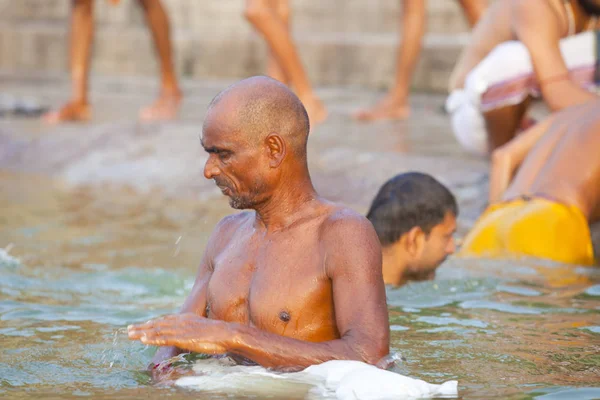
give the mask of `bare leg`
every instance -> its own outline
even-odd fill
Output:
[[[276,11],[271,7],[270,0],[247,0],[246,17],[251,24],[263,35],[278,63],[295,89],[298,96],[306,108],[310,119],[311,124],[315,125],[324,120],[327,114],[326,110],[321,102],[316,96],[310,84],[297,52],[294,44],[285,24],[278,15]]]
[[[179,88],[172,58],[172,50],[170,38],[170,30],[168,18],[162,5],[160,0],[138,0],[144,11],[148,25],[151,31],[160,63],[161,77],[161,88],[159,97],[154,104],[140,112],[140,119],[145,121],[154,120],[167,120],[175,118],[179,109],[182,95]]]
[[[474,27],[487,8],[487,0],[458,0],[469,23],[471,27]]]
[[[425,20],[426,8],[426,4],[425,0],[420,1],[408,0],[403,0],[402,5],[402,41],[397,53],[397,57],[395,83],[386,96],[373,107],[358,112],[354,114],[355,118],[362,120],[397,119],[404,119],[409,116],[410,110],[408,103],[408,98],[412,77],[421,51],[426,22]]]
[[[48,113],[43,116],[44,122],[53,124],[68,121],[84,121],[89,119],[91,113],[90,106],[88,102],[88,83],[90,64],[90,53],[93,36],[94,27],[93,14],[93,0],[72,0],[71,24],[70,39],[70,68],[73,94],[71,100],[59,109]]]
[[[276,58],[271,50],[269,49],[268,57],[267,74],[274,79],[278,80],[283,83],[289,86],[289,78],[285,74],[282,68],[278,63]],[[270,4],[272,8],[276,11],[280,19],[283,23],[287,31],[289,32],[290,26],[290,11],[288,1],[274,0],[270,0]]]
[[[473,28],[470,35],[470,44],[463,48],[456,62],[449,78],[448,91],[450,93],[457,89],[463,88],[468,74],[476,66],[491,52],[496,45],[488,39],[493,36],[493,27],[496,26],[496,20],[501,17],[506,3],[501,1],[490,1],[487,6],[485,4],[477,6],[479,0],[459,0],[467,17]],[[473,21],[478,14],[480,19]],[[482,7],[486,8],[482,11],[477,11]]]
[[[522,103],[490,111],[484,114],[487,129],[489,149],[490,153],[497,148],[507,143],[516,136],[522,125],[523,120],[530,103],[529,97]]]

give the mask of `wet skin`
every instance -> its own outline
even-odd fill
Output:
[[[525,132],[508,144],[498,149],[493,156],[490,189],[490,202],[507,201],[524,195],[545,197],[561,203],[578,207],[591,224],[600,219],[600,144],[598,132],[600,128],[600,99],[583,105],[573,107],[553,115],[541,123]]]
[[[580,33],[586,30],[597,28],[594,16],[586,12],[576,0],[566,5],[562,0],[505,0],[493,2],[474,28],[471,36],[472,40],[463,50],[455,66],[450,79],[449,92],[463,87],[468,74],[498,45],[509,40],[519,40],[527,49],[530,55],[536,79],[539,84],[543,98],[551,110],[557,111],[595,99],[596,95],[579,86],[576,82],[570,79],[569,71],[559,47],[559,41],[569,35],[570,15],[572,15],[572,33]],[[484,115],[488,137],[488,147],[490,152],[511,140],[518,132],[522,124],[527,125],[525,117],[530,101],[529,97],[521,103],[487,111]]]
[[[159,362],[182,351],[231,355],[237,359],[247,359],[262,366],[285,370],[294,370],[333,359],[351,359],[375,364],[389,352],[389,329],[381,263],[381,250],[375,231],[368,220],[352,210],[329,202],[319,197],[312,187],[305,158],[293,151],[286,137],[275,133],[269,135],[257,145],[232,125],[232,115],[244,104],[233,93],[210,110],[203,129],[202,144],[209,155],[204,172],[206,179],[214,179],[234,208],[249,208],[254,210],[226,217],[218,224],[209,241],[191,293],[182,308],[182,313],[129,327],[129,337],[153,345],[166,346],[157,353],[154,361]],[[258,86],[262,93],[269,89]]]

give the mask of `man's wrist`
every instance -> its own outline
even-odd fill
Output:
[[[243,339],[245,336],[247,327],[245,325],[234,323],[228,323],[228,331],[227,340],[225,346],[229,352],[234,352],[242,350],[244,347],[244,343]]]

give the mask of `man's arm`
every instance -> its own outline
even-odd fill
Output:
[[[233,215],[225,218],[218,223],[208,241],[196,275],[195,281],[192,289],[181,308],[179,314],[186,314],[191,313],[198,316],[206,317],[207,291],[208,283],[213,272],[212,255],[221,247],[223,242],[231,234],[231,230],[236,226],[235,220],[237,216]],[[186,351],[175,346],[168,346],[159,348],[152,360],[152,364],[156,365],[164,360],[168,359]]]
[[[560,51],[559,42],[561,38],[559,20],[547,0],[513,0],[513,28],[518,38],[527,48],[530,54],[536,76],[540,86],[544,99],[553,111],[559,110],[597,98],[594,94],[580,87],[570,79],[568,69]]]
[[[192,289],[185,301],[179,312],[181,314],[193,313],[195,315],[205,317],[206,299],[206,291],[208,283],[212,274],[212,270],[209,265],[207,254],[207,248],[200,264],[196,278]],[[174,346],[169,346],[167,347],[160,347],[155,354],[151,362],[154,365],[158,364],[165,360],[187,351]]]
[[[321,236],[321,244],[325,259],[325,269],[332,282],[336,322],[341,335],[340,339],[318,343],[303,341],[260,330],[254,327],[208,319],[189,314],[177,316],[169,316],[136,327],[129,337],[141,339],[143,343],[155,345],[174,345],[191,351],[214,354],[231,353],[246,357],[265,367],[283,370],[298,370],[314,364],[336,359],[357,360],[375,364],[389,352],[389,329],[385,291],[381,268],[381,252],[378,239],[370,223],[362,216],[346,214],[324,224]]]
[[[506,144],[494,150],[491,156],[489,199],[489,203],[492,204],[501,200],[503,194],[508,187],[516,170],[521,164],[531,149],[546,132],[556,118],[555,113],[544,120],[538,123],[516,137]]]

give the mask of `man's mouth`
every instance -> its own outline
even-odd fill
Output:
[[[217,185],[217,187],[221,190],[222,194],[227,195],[231,194],[231,190],[230,188],[225,186]]]

